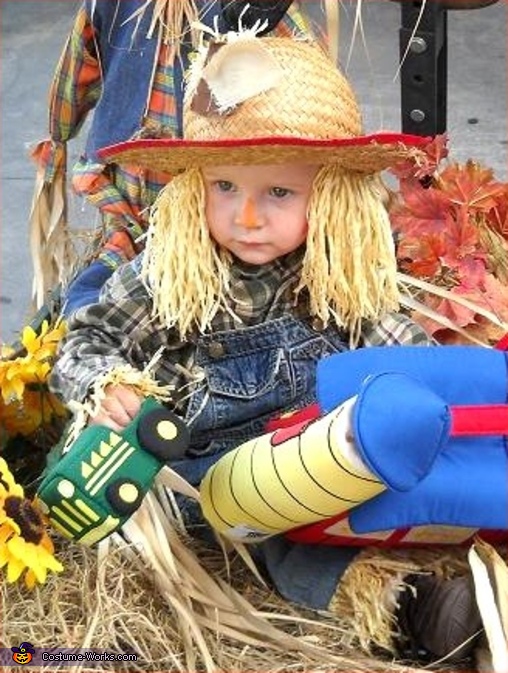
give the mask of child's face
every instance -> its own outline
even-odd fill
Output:
[[[215,241],[244,262],[257,265],[268,263],[295,250],[305,241],[307,233],[307,207],[314,178],[319,170],[318,166],[284,164],[280,165],[248,166],[221,166],[203,169],[206,188],[206,215],[210,232]]]

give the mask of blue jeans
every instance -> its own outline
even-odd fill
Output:
[[[304,407],[315,401],[316,364],[322,357],[348,349],[345,337],[332,328],[314,329],[310,324],[292,317],[285,317],[255,326],[203,336],[198,339],[194,373],[202,377],[202,385],[190,399],[185,418],[191,433],[191,446],[188,458],[170,465],[195,486],[199,485],[207,470],[223,455],[247,440],[264,433],[267,421],[279,413]],[[279,592],[286,598],[314,609],[326,609],[342,574],[359,550],[355,548],[330,547],[296,544],[279,535],[256,545],[253,555]],[[203,522],[197,505],[186,501],[183,506],[184,515],[189,524],[202,529]]]

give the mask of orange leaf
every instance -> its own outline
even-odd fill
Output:
[[[424,189],[417,181],[408,181],[401,184],[400,193],[401,201],[395,203],[390,212],[390,217],[394,231],[407,235],[419,236],[430,233],[440,232],[445,228],[446,216],[449,206],[447,198],[439,191],[433,188]]]
[[[503,236],[508,240],[508,185],[505,185],[505,188],[497,201],[496,205],[488,214],[488,223],[492,228]]]
[[[495,314],[502,321],[508,322],[508,287],[499,282],[492,274],[486,274],[484,280],[484,285],[483,289],[479,287],[475,288],[464,285],[460,285],[454,288],[452,292]],[[455,304],[453,308],[446,307],[449,317],[454,313],[458,320],[463,321],[467,316],[468,309],[464,309]],[[479,314],[473,314],[470,323],[466,322],[458,322],[462,326],[475,322],[479,319]]]
[[[401,180],[404,180],[412,178],[421,179],[431,176],[435,173],[439,164],[448,154],[447,144],[448,139],[446,134],[436,136],[423,148],[424,156],[415,161],[415,159],[409,159],[398,164],[389,171]]]
[[[448,318],[460,327],[465,327],[475,323],[475,312],[460,305],[448,299],[443,299],[434,295],[428,295],[424,303],[441,315]],[[442,323],[439,322],[422,314],[415,312],[412,317],[416,320],[429,335],[435,336],[444,330]]]
[[[455,273],[455,277],[459,282],[461,287],[468,290],[484,290],[485,286],[485,280],[488,274],[484,260],[475,258],[470,256],[466,258],[458,261],[454,269]]]
[[[487,212],[497,206],[497,199],[502,196],[506,186],[494,180],[492,170],[485,168],[470,160],[464,165],[452,164],[443,170],[439,177],[439,188],[447,195],[451,202],[468,208]]]
[[[446,217],[446,231],[444,235],[446,242],[446,253],[443,259],[444,263],[451,268],[457,269],[468,256],[475,259],[485,259],[485,253],[479,249],[479,233],[477,228],[471,223],[466,208],[461,207],[454,218],[448,213]]]
[[[497,315],[499,319],[508,322],[508,286],[504,285],[496,278],[491,274],[487,274],[485,278],[484,287],[485,288],[481,295],[484,302],[485,307]]]
[[[445,241],[442,235],[434,234],[430,234],[423,237],[407,237],[402,240],[397,249],[397,256],[400,265],[404,271],[411,275],[424,278],[431,278],[439,273],[441,269],[441,259],[446,251]]]

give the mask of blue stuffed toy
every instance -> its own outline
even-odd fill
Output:
[[[414,414],[397,414],[396,407],[390,417],[376,413],[376,404],[370,410],[371,426],[355,429],[376,436],[387,425],[397,426],[397,434],[403,441],[405,425],[408,435],[414,436],[414,424],[418,422],[419,409],[424,410],[428,398],[441,397],[449,410],[451,419],[444,445],[427,476],[408,492],[388,490],[349,512],[349,524],[353,532],[361,534],[428,524],[508,531],[508,354],[501,350],[462,346],[436,347],[376,347],[347,352],[328,357],[319,363],[317,374],[317,396],[321,411],[325,413],[355,395],[367,378],[383,376],[383,383],[378,388],[379,409],[386,410],[388,397],[396,395],[396,375],[405,374],[424,385],[415,387]],[[397,461],[397,452],[393,453],[393,460]]]

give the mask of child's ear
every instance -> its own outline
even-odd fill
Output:
[[[242,28],[252,28],[258,20],[262,23],[267,21],[268,23],[265,29],[257,35],[261,36],[272,31],[277,25],[294,0],[221,0],[222,13],[226,26],[226,31],[238,31],[240,20]]]

